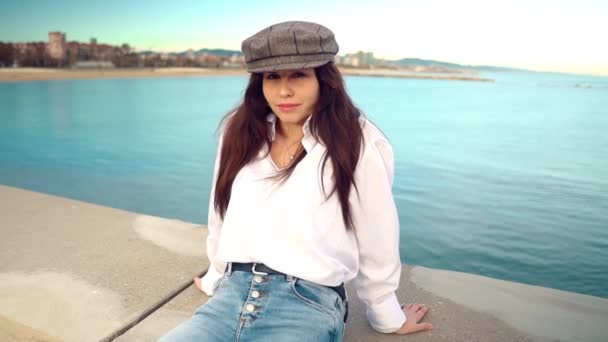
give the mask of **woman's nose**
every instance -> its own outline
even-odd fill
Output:
[[[280,96],[283,97],[288,97],[293,95],[293,91],[290,84],[289,84],[288,80],[282,80],[280,86]]]

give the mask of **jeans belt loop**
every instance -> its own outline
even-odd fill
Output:
[[[253,264],[252,269],[252,273],[258,275],[268,275],[268,273],[262,272],[260,272],[256,270],[256,265],[258,264],[254,263]]]
[[[227,262],[226,271],[226,275],[229,276],[232,274],[232,264],[230,261],[228,264]]]

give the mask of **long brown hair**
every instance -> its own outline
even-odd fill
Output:
[[[326,150],[321,167],[322,175],[329,160],[332,164],[334,185],[329,194],[325,194],[327,199],[337,192],[341,207],[344,224],[348,228],[354,228],[349,200],[352,187],[357,189],[354,178],[354,174],[363,144],[363,136],[360,121],[361,111],[355,107],[346,91],[343,78],[334,63],[330,62],[315,69],[320,89],[319,100],[310,119],[310,130],[314,138],[325,145]],[[270,111],[262,91],[263,73],[252,73],[245,93],[243,103],[234,111],[225,116],[219,126],[224,128],[220,162],[214,196],[215,210],[224,218],[230,199],[232,187],[235,177],[244,166],[255,158],[265,143],[269,152],[272,143],[268,124],[266,117]],[[277,177],[282,180],[286,180],[305,156],[307,151],[303,150],[286,169],[280,171]],[[325,186],[321,180],[322,191],[326,193]]]

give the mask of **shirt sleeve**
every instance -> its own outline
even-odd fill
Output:
[[[217,283],[222,277],[227,264],[217,261],[215,257],[217,253],[217,247],[221,231],[222,219],[218,212],[215,209],[214,197],[216,180],[219,168],[221,151],[223,138],[223,134],[221,134],[219,140],[214,167],[212,185],[209,202],[208,215],[208,224],[207,222],[208,234],[206,244],[207,255],[209,260],[209,267],[207,272],[201,280],[201,286],[206,295],[212,296],[213,294]]]
[[[373,141],[370,146],[365,146],[365,151],[355,172],[355,176],[358,192],[352,204],[353,219],[355,226],[355,231],[359,252],[359,271],[354,280],[354,285],[358,296],[366,304],[366,316],[372,328],[383,333],[392,333],[400,329],[406,319],[395,293],[399,285],[401,266],[399,251],[399,224],[397,211],[392,192],[392,186],[394,174],[394,159],[391,145],[385,140]]]

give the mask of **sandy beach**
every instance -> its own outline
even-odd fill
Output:
[[[114,69],[65,69],[43,68],[0,68],[0,82],[18,82],[33,81],[83,79],[126,78],[157,77],[190,77],[213,76],[243,76],[247,75],[246,69],[238,69],[200,68],[136,68]],[[417,73],[394,70],[382,69],[362,69],[340,68],[341,72],[345,75],[354,76],[387,77],[444,80],[475,81],[490,82],[494,80],[479,77],[468,74],[458,74],[450,73],[443,74]]]
[[[242,69],[191,68],[149,68],[117,69],[63,69],[41,68],[0,68],[0,82],[40,81],[49,80],[90,79],[119,78],[165,77],[181,77],[204,76],[222,76],[237,75],[241,76],[246,75],[246,71]]]

